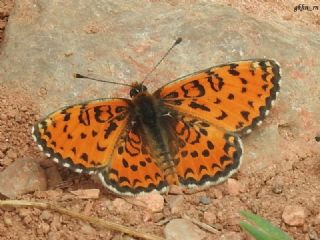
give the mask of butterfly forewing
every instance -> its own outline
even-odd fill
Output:
[[[154,96],[160,98],[165,106],[181,113],[205,120],[228,131],[243,133],[249,133],[255,126],[260,125],[262,121],[268,113],[279,91],[280,85],[280,67],[274,60],[257,59],[255,60],[241,61],[214,67],[183,77],[166,85],[155,92]]]
[[[126,128],[130,115],[128,107],[130,106],[131,102],[125,99],[99,99],[99,100],[87,102],[82,104],[73,105],[56,111],[37,123],[34,127],[33,134],[40,148],[55,161],[78,172],[86,172],[90,173],[95,172],[104,167],[110,162],[114,147],[117,143],[119,137]]]

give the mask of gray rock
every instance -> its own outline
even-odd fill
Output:
[[[5,169],[4,171],[0,172],[0,193],[5,196],[10,198],[14,198],[19,195],[39,190],[46,190],[47,184],[46,177],[43,169],[34,160],[26,158],[27,159],[18,159]]]
[[[107,80],[129,83],[142,80],[178,36],[185,39],[145,82],[152,91],[180,76],[214,65],[242,59],[255,58],[274,58],[282,65],[283,81],[279,101],[264,124],[248,138],[244,139],[245,153],[242,169],[244,174],[261,171],[285,158],[304,156],[312,150],[318,151],[314,143],[314,138],[320,126],[319,92],[320,60],[318,54],[320,47],[320,35],[294,25],[288,21],[284,21],[280,24],[259,21],[241,13],[231,7],[216,5],[208,1],[198,1],[192,4],[178,4],[178,8],[162,1],[93,1],[89,0],[69,1],[51,1],[37,0],[33,1],[17,0],[6,30],[6,37],[0,58],[0,80],[14,89],[17,85],[24,88],[39,101],[42,116],[64,105],[101,97],[128,97],[128,88],[115,85],[92,82],[84,80],[74,80],[72,76],[75,72],[92,73]],[[289,140],[287,136],[294,136]]]

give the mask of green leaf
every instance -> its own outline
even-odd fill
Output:
[[[240,226],[258,240],[292,240],[292,238],[290,237],[280,229],[264,219],[250,212],[245,211],[241,211],[240,213],[248,222],[241,221]]]

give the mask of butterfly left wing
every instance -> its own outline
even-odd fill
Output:
[[[268,113],[280,89],[280,67],[278,63],[273,60],[263,59],[255,59],[236,62],[217,66],[180,78],[162,87],[153,94],[157,98],[159,98],[163,105],[168,108],[169,112],[172,110],[204,120],[217,126],[232,132],[243,133],[250,133],[251,129],[259,125]]]
[[[100,100],[91,101],[66,107],[52,113],[45,118],[39,121],[32,130],[34,139],[38,144],[39,148],[45,152],[47,156],[52,158],[56,162],[77,172],[93,173],[98,171],[108,165],[111,159],[112,154],[120,136],[126,128],[130,117],[130,111],[131,101],[126,99],[98,99]]]
[[[172,117],[168,116],[165,120],[168,127],[169,145],[174,161],[177,175],[181,185],[187,187],[204,186],[217,184],[225,180],[238,170],[241,164],[241,159],[243,151],[241,140],[238,136],[227,132],[205,121],[186,116],[177,113]]]

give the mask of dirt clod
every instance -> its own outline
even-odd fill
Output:
[[[304,207],[297,205],[289,205],[284,208],[284,210],[282,216],[283,221],[287,224],[291,226],[303,226],[304,223],[306,218],[306,211]]]

